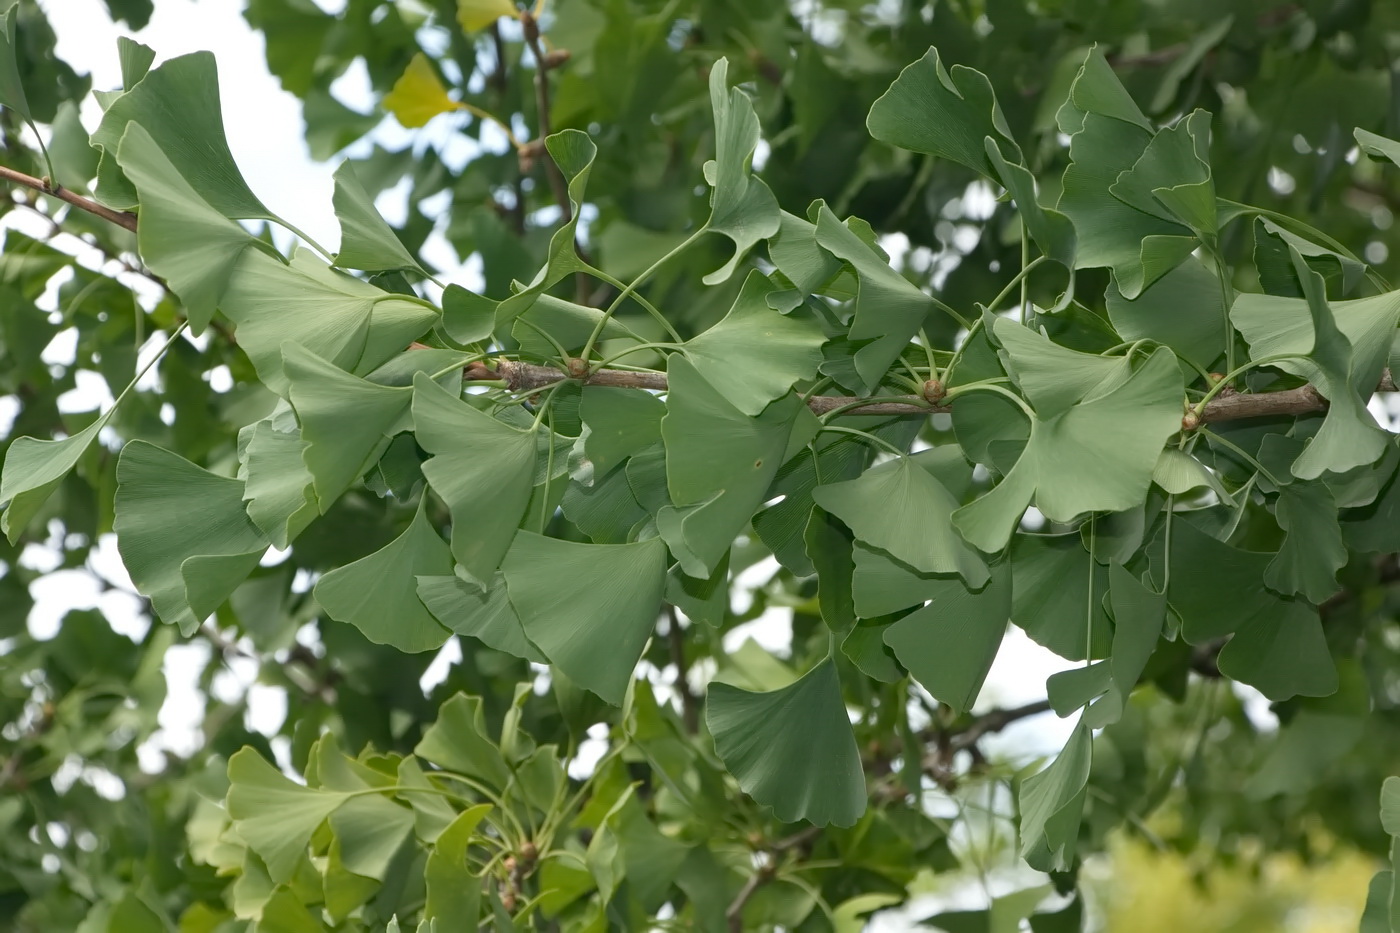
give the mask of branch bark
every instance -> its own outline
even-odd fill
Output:
[[[49,180],[34,177],[0,165],[0,177],[11,182],[59,199],[69,204],[133,232],[137,232],[137,216],[133,213],[112,210],[93,200],[77,194],[62,187],[53,185]]]
[[[1210,401],[1204,410],[1202,421],[1210,423],[1261,417],[1295,415],[1325,410],[1327,402],[1310,384],[1293,389],[1261,394],[1223,393]],[[472,363],[463,374],[467,381],[504,381],[512,391],[527,391],[555,383],[570,377],[562,370],[533,364],[502,360],[494,371],[483,363]],[[665,373],[599,369],[583,380],[588,385],[647,389],[666,392],[668,381]],[[907,396],[901,401],[874,401],[849,408],[846,413],[872,416],[925,415],[951,411],[949,405],[933,405],[916,396]],[[840,396],[812,396],[807,403],[812,412],[822,414],[861,402],[859,398]],[[1377,391],[1396,391],[1396,383],[1387,369],[1377,387]]]

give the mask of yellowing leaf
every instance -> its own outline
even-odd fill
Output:
[[[508,0],[459,0],[457,19],[463,30],[469,33],[477,31],[489,26],[502,16],[517,16],[516,6]]]
[[[450,98],[425,55],[418,53],[413,58],[404,73],[395,83],[389,94],[383,99],[383,106],[393,114],[403,126],[411,128],[422,127],[435,116],[456,109],[457,103]]]

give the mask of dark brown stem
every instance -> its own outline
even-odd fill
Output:
[[[984,736],[1001,731],[1019,720],[1051,711],[1049,700],[1043,700],[1013,708],[993,710],[974,718],[968,726],[951,735],[949,746],[954,751],[973,748]]]
[[[550,112],[550,92],[548,78],[549,67],[540,40],[538,24],[527,10],[520,17],[526,41],[536,64],[535,81],[537,112],[537,135],[541,143],[551,135]],[[541,153],[545,163],[546,174],[561,212],[561,223],[568,223],[572,218],[572,210],[566,181],[560,169],[545,148]]]
[[[82,196],[42,179],[22,173],[4,166],[0,166],[0,177],[9,181],[58,199],[133,232],[137,231],[137,217],[133,213],[113,210],[104,206],[93,200]]]
[[[699,706],[698,699],[690,688],[687,677],[688,667],[685,657],[684,635],[680,627],[678,614],[674,605],[667,605],[666,609],[669,625],[668,637],[671,659],[677,670],[676,689],[681,699],[682,710],[682,719],[687,733],[693,735],[698,733],[699,723]]]
[[[1327,403],[1311,385],[1272,393],[1250,394],[1221,394],[1208,403],[1203,413],[1202,422],[1219,422],[1259,417],[1295,415],[1324,410]],[[504,381],[513,391],[525,391],[553,384],[568,377],[562,370],[526,363],[502,360],[494,371],[484,364],[474,363],[465,370],[464,377],[467,381]],[[668,384],[666,373],[602,369],[593,372],[584,382],[589,385],[647,389],[655,391],[666,391]],[[951,411],[948,405],[932,405],[917,396],[906,396],[907,401],[874,401],[847,409],[848,414],[891,416],[896,415],[925,415]],[[814,396],[807,400],[808,407],[818,415],[861,401],[857,398],[838,396]],[[1396,385],[1388,369],[1378,383],[1377,391],[1396,391]]]

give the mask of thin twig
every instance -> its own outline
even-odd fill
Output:
[[[34,177],[0,165],[0,178],[4,179],[58,199],[133,232],[137,231],[137,217],[133,213],[113,210],[95,201],[53,184],[44,179]]]
[[[743,927],[742,913],[747,903],[761,886],[771,879],[773,871],[769,868],[760,868],[751,875],[726,909],[725,915],[728,928],[731,933],[742,933]]]
[[[950,745],[953,751],[971,748],[987,735],[1001,731],[1017,721],[1050,711],[1051,707],[1048,700],[1041,700],[1013,708],[993,710],[974,718],[971,723],[951,736]]]
[[[1201,421],[1209,423],[1260,417],[1295,415],[1325,410],[1327,401],[1309,384],[1298,388],[1277,392],[1253,394],[1221,394],[1209,402],[1203,412]],[[502,360],[494,371],[482,363],[474,363],[465,370],[464,377],[467,381],[504,381],[514,391],[526,391],[554,383],[568,376],[561,370],[527,363]],[[588,385],[646,389],[666,392],[669,382],[665,373],[606,369],[599,369],[583,380]],[[905,396],[899,401],[875,401],[847,409],[846,414],[875,415],[925,415],[951,411],[949,405],[932,405],[917,396]],[[807,400],[808,407],[818,415],[860,402],[859,398],[840,396],[813,396]],[[1377,385],[1377,391],[1397,391],[1391,372],[1386,370]]]
[[[542,142],[551,135],[550,112],[550,94],[548,78],[549,65],[541,44],[538,24],[531,13],[524,11],[520,16],[525,38],[536,65],[535,81],[537,112],[537,137]],[[566,181],[559,167],[547,150],[541,148],[548,179],[561,212],[561,223],[568,223],[572,218],[572,208]]]

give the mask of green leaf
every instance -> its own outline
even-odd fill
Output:
[[[1153,482],[1166,492],[1173,495],[1181,495],[1204,486],[1212,489],[1223,502],[1233,504],[1233,498],[1223,485],[1219,477],[1193,456],[1175,447],[1167,446],[1162,451],[1153,471]]]
[[[993,335],[1002,348],[999,356],[1004,366],[1042,420],[1061,414],[1099,389],[1110,392],[1114,385],[1123,381],[1130,371],[1124,358],[1079,352],[1059,345],[1027,327],[1006,318],[996,318],[992,326]]]
[[[445,929],[476,929],[479,920],[482,881],[470,873],[467,861],[467,850],[475,838],[477,828],[491,809],[490,804],[480,804],[462,811],[438,838],[425,866],[424,875],[427,890],[424,918],[441,922]]]
[[[129,90],[145,77],[156,56],[155,50],[126,36],[119,36],[117,40],[119,64],[122,77],[122,85],[125,90]]]
[[[1110,659],[1106,664],[1111,680],[1104,696],[1084,714],[1085,724],[1091,728],[1100,728],[1118,721],[1123,715],[1129,695],[1141,676],[1156,646],[1165,622],[1167,602],[1166,595],[1154,593],[1122,566],[1116,563],[1109,566],[1109,598],[1114,618],[1113,644]]]
[[[1380,798],[1380,817],[1383,828],[1389,835],[1400,837],[1400,777],[1386,777],[1383,783]]]
[[[359,876],[384,881],[389,871],[391,860],[414,829],[413,809],[396,803],[383,795],[373,794],[353,797],[347,800],[329,816],[329,822],[340,849],[341,861],[347,870]]]
[[[114,527],[122,560],[138,590],[149,597],[161,620],[178,625],[185,636],[192,635],[206,616],[213,612],[256,566],[269,543],[249,517],[243,505],[244,484],[234,479],[217,476],[170,452],[138,439],[124,446],[117,468]]]
[[[837,636],[848,634],[857,621],[852,595],[852,576],[854,571],[851,534],[846,527],[822,510],[814,508],[810,512],[810,518],[804,536],[807,554],[818,581],[817,594],[821,618]]]
[[[990,81],[983,73],[963,65],[954,65],[950,71],[945,71],[936,48],[931,47],[920,60],[904,68],[890,88],[873,104],[866,122],[871,136],[885,143],[957,162],[993,179],[998,177],[986,140],[1018,164],[1022,157],[1001,113]]]
[[[444,625],[456,633],[473,637],[492,648],[535,663],[546,663],[547,659],[526,638],[523,629],[507,596],[503,577],[497,573],[486,591],[464,581],[455,574],[436,576],[418,576],[417,581],[417,595],[430,612]]]
[[[426,731],[414,750],[415,754],[440,767],[481,781],[498,792],[505,789],[513,778],[495,743],[486,737],[481,699],[458,692],[440,707],[437,720]]]
[[[896,621],[885,631],[884,640],[907,670],[937,699],[951,707],[957,715],[970,709],[976,700],[1004,636],[1012,605],[1012,577],[1010,564],[1004,562],[993,566],[988,583],[975,593],[956,579],[934,579],[927,582],[929,604]]]
[[[1210,114],[1198,108],[1173,126],[1158,131],[1131,169],[1119,175],[1117,181],[1109,187],[1109,192],[1126,203],[1169,222],[1177,222],[1189,227],[1199,236],[1213,236],[1217,229],[1215,188],[1209,162]]]
[[[246,484],[243,495],[249,517],[276,548],[285,548],[320,514],[312,490],[313,479],[302,458],[307,446],[298,430],[288,432],[276,430],[271,420],[265,419],[251,426],[247,433],[247,443],[240,458],[239,478]]]
[[[1170,348],[1179,355],[1203,368],[1209,367],[1221,356],[1224,344],[1225,320],[1222,291],[1218,276],[1197,258],[1187,258],[1131,300],[1125,298],[1115,282],[1110,284],[1105,295],[1105,302],[1113,328],[1126,340],[1153,340]]]
[[[331,618],[354,625],[373,643],[390,645],[401,651],[412,653],[436,649],[448,639],[449,633],[434,617],[417,597],[416,575],[434,576],[452,573],[453,563],[449,550],[426,517],[423,499],[410,525],[399,537],[378,551],[328,572],[317,581],[314,590],[316,600]]]
[[[442,298],[442,328],[454,340],[463,344],[472,344],[488,339],[494,330],[498,303],[456,284],[449,284],[444,290]]]
[[[923,573],[957,573],[970,588],[981,588],[989,578],[985,562],[955,531],[950,520],[959,503],[937,479],[906,456],[870,468],[857,479],[818,487],[813,493],[816,503],[842,520],[860,541],[884,551]]]
[[[661,432],[665,438],[667,483],[674,506],[663,506],[657,517],[659,531],[688,575],[707,578],[762,502],[788,448],[794,422],[805,407],[792,394],[768,406],[756,417],[747,416],[737,409],[683,357],[672,356],[669,366],[669,389]]]
[[[686,342],[683,351],[698,373],[744,415],[757,416],[772,402],[787,394],[797,382],[813,378],[822,359],[821,348],[826,338],[815,323],[795,316],[788,317],[770,308],[766,300],[773,290],[773,284],[759,272],[752,271],[726,317],[701,334]]]
[[[1137,505],[1145,495],[1164,442],[1181,427],[1182,377],[1173,353],[1160,347],[1127,379],[1112,377],[1077,405],[1046,419],[1037,412],[1026,448],[1002,481],[988,493],[953,513],[953,521],[968,542],[989,554],[1003,549],[1031,500],[1051,521],[1068,522],[1082,514],[1095,511],[1120,511]],[[1119,363],[1126,370],[1129,360]]]
[[[502,566],[510,599],[527,636],[567,677],[613,705],[621,705],[627,687],[658,616],[667,567],[666,549],[659,538],[623,545],[581,544],[523,532],[519,532]]]
[[[534,485],[537,453],[535,436],[496,420],[435,385],[425,374],[414,380],[413,413],[418,444],[434,456],[423,463],[423,472],[435,492],[447,503],[452,519],[451,544],[453,556],[469,580],[484,588],[488,586],[526,512]]]
[[[341,227],[341,244],[335,260],[338,266],[369,271],[408,269],[423,273],[422,268],[375,207],[373,201],[360,182],[350,161],[344,161],[334,174],[333,206]]]
[[[859,755],[844,704],[834,663],[828,659],[786,688],[758,694],[717,682],[710,683],[706,708],[706,722],[714,739],[716,751],[741,788],[760,804],[771,808],[777,818],[787,823],[802,819],[818,825],[851,826],[866,808],[866,788]]]
[[[1387,159],[1397,166],[1400,166],[1400,144],[1393,140],[1357,127],[1354,131],[1354,137],[1361,151],[1373,159]]]
[[[848,339],[862,344],[855,354],[855,367],[866,393],[874,391],[890,367],[921,327],[935,306],[932,299],[892,268],[823,204],[817,217],[817,243],[851,267],[860,281]]]
[[[1188,227],[1143,211],[1109,192],[1120,176],[1134,168],[1153,139],[1151,127],[1095,48],[1087,56],[1072,85],[1071,97],[1058,114],[1060,130],[1071,135],[1070,148],[1071,164],[1065,169],[1058,209],[1072,220],[1077,236],[1076,268],[1110,267],[1113,271],[1121,293],[1128,299],[1136,298],[1143,290],[1186,258],[1199,243]]]
[[[0,476],[0,502],[9,502],[0,523],[11,544],[15,544],[39,510],[78,462],[111,417],[112,408],[99,417],[81,431],[61,440],[41,440],[30,437],[18,437],[10,444],[5,456],[3,472]]]
[[[984,140],[986,155],[996,173],[995,177],[1008,191],[1026,225],[1026,229],[1043,253],[1069,268],[1074,268],[1076,236],[1073,224],[1064,213],[1041,206],[1038,199],[1036,180],[1023,165],[1009,162],[1003,156],[995,139],[989,136]]]
[[[598,324],[604,322],[605,312],[600,309],[577,304],[542,293],[531,306],[517,317],[512,328],[512,336],[519,342],[521,352],[540,358],[555,359],[559,355],[555,343],[572,352],[580,351]],[[641,342],[641,338],[614,317],[607,317],[599,336],[600,340],[627,338]],[[545,338],[545,333],[553,338],[553,342]]]
[[[301,438],[305,442],[304,463],[312,478],[320,510],[325,512],[380,459],[394,434],[409,427],[408,411],[414,395],[409,388],[381,386],[352,375],[299,345],[290,343],[283,345],[283,370],[287,383],[287,393],[301,424]]]
[[[1020,813],[1020,853],[1032,867],[1042,871],[1067,871],[1073,863],[1091,761],[1092,732],[1082,721],[1074,730],[1064,749],[1049,767],[1021,782],[1018,798]]]
[[[503,327],[531,306],[548,288],[575,272],[593,272],[592,268],[576,254],[575,244],[581,207],[584,201],[587,183],[598,150],[587,133],[574,129],[567,129],[547,137],[545,142],[549,154],[566,179],[571,209],[571,219],[558,227],[550,238],[546,264],[526,287],[500,302],[497,308],[497,328]]]
[[[16,18],[19,4],[17,0],[6,9],[3,15],[3,28],[0,28],[0,105],[15,112],[26,121],[33,122],[27,98],[19,73],[16,36]]]
[[[508,0],[457,0],[457,20],[465,32],[475,32],[493,24],[502,16],[518,16],[516,6]]]
[[[1076,660],[1103,656],[1109,648],[1111,628],[1102,606],[1108,580],[1086,548],[1079,534],[1072,532],[1059,535],[1017,534],[1010,548],[1013,582],[1012,620],[1035,641],[1064,658]]]
[[[1377,461],[1384,454],[1389,437],[1367,412],[1365,400],[1374,389],[1387,358],[1400,312],[1400,291],[1330,305],[1319,276],[1290,245],[1294,269],[1306,296],[1302,299],[1253,294],[1239,294],[1230,312],[1231,321],[1249,344],[1252,358],[1285,355],[1294,357],[1269,364],[1310,381],[1330,403],[1321,428],[1292,466],[1292,474],[1301,479],[1315,479],[1327,472],[1340,473]]]
[[[1339,523],[1337,506],[1329,489],[1320,482],[1297,482],[1281,488],[1275,506],[1275,517],[1286,534],[1282,546],[1266,569],[1265,582],[1270,588],[1286,596],[1298,594],[1315,604],[1321,604],[1340,589],[1335,575],[1349,560]]]
[[[768,248],[769,257],[780,273],[788,279],[800,296],[810,295],[832,280],[842,268],[841,263],[817,243],[815,224],[784,211],[780,215],[779,232],[769,239]],[[824,202],[817,201],[813,207],[818,209]]]
[[[129,124],[114,155],[140,195],[139,250],[148,267],[167,281],[184,304],[193,334],[203,333],[221,302],[244,250],[251,245],[269,249],[232,220],[213,208],[181,174],[142,125]]]
[[[595,479],[606,475],[634,454],[661,439],[661,421],[667,410],[665,402],[648,393],[631,389],[585,386],[580,405],[580,416],[586,429],[583,439],[584,454],[593,464]]]
[[[272,879],[278,883],[290,880],[298,864],[305,855],[312,835],[326,818],[351,796],[347,793],[311,788],[290,780],[252,749],[245,746],[228,759],[229,786],[227,808],[239,836],[264,862]]]
[[[1254,242],[1254,259],[1263,292],[1291,297],[1304,297],[1289,251],[1290,246],[1307,260],[1309,266],[1324,275],[1325,279],[1339,281],[1342,294],[1350,293],[1365,277],[1368,266],[1348,253],[1343,253],[1317,244],[1282,227],[1265,217],[1255,217]]]
[[[760,126],[751,101],[741,89],[727,87],[727,58],[721,58],[711,66],[709,80],[710,98],[715,120],[716,158],[704,164],[705,179],[712,187],[711,214],[703,229],[729,237],[735,243],[735,253],[725,265],[704,277],[705,285],[716,285],[728,280],[740,262],[754,245],[778,232],[780,225],[780,212],[776,199],[766,185],[750,173],[751,159],[760,137]]]
[[[438,321],[438,310],[420,299],[391,294],[346,274],[335,271],[305,250],[299,250],[288,265],[260,250],[246,250],[225,291],[220,310],[236,324],[236,341],[252,362],[262,382],[273,392],[286,396],[287,380],[283,370],[282,344],[295,343],[337,367],[359,376],[368,374],[400,353]]]
[[[110,172],[110,160],[116,157],[129,123],[135,122],[145,130],[188,187],[219,214],[233,219],[263,219],[281,222],[251,191],[234,161],[224,131],[216,60],[212,52],[202,51],[167,60],[144,75],[138,83],[108,106],[90,141],[104,150],[98,188],[99,199],[110,208],[129,210],[138,207],[136,192],[125,178]]]

